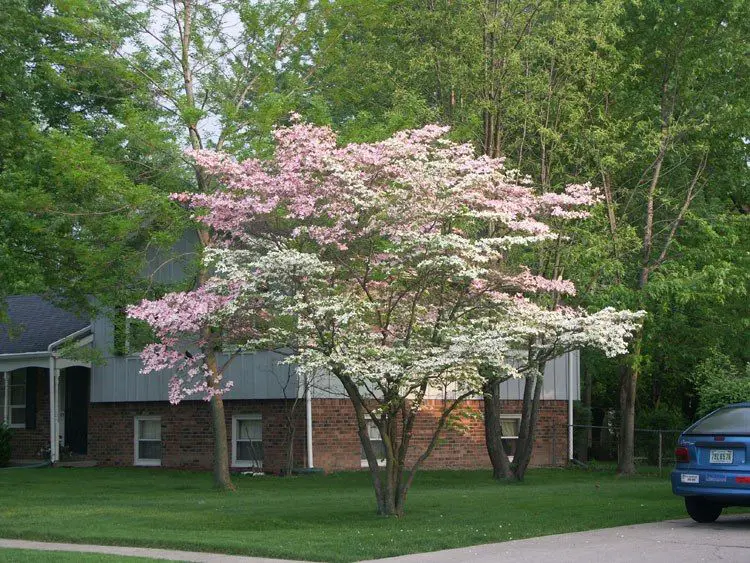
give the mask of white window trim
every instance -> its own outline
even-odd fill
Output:
[[[259,413],[251,413],[249,414],[241,414],[233,415],[232,420],[232,433],[231,437],[232,459],[232,467],[243,468],[254,468],[260,470],[263,468],[263,460],[260,461],[260,465],[257,461],[247,460],[237,460],[237,442],[239,421],[244,420],[256,420],[261,421],[261,443],[263,442],[262,421],[262,415]]]
[[[520,421],[523,415],[519,414],[503,414],[499,417],[502,424],[502,419],[509,420],[517,420],[519,429],[520,429]],[[517,440],[519,435],[511,436],[507,436],[503,435],[500,440],[509,440],[513,439]],[[508,460],[512,462],[514,458],[514,455],[509,455]]]
[[[9,396],[7,408],[7,415],[8,426],[11,428],[22,429],[26,429],[26,387],[28,383],[28,373],[27,371],[23,373],[24,383],[24,404],[12,404],[12,390],[13,386],[11,382],[13,376],[13,372],[9,372],[7,383],[9,391]],[[20,423],[12,423],[14,409],[23,409],[24,415],[24,421]]]
[[[142,459],[138,457],[139,447],[139,422],[142,421],[153,420],[161,422],[161,417],[157,415],[147,415],[145,416],[138,416],[134,417],[134,465],[139,466],[161,466],[162,461],[161,458],[157,460],[155,459]],[[159,442],[161,443],[161,430]]]
[[[360,467],[369,467],[368,459],[362,459],[360,451]],[[376,461],[378,461],[378,467],[385,467],[387,462],[385,458],[380,458]],[[380,430],[379,429],[376,423],[371,416],[366,416],[366,422],[374,424],[376,429]],[[383,442],[382,437],[382,433],[380,441]]]

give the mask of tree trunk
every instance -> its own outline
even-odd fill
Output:
[[[211,410],[214,444],[214,461],[213,465],[214,483],[215,488],[223,490],[236,490],[230,478],[229,467],[228,442],[223,401],[220,395],[214,395],[211,399]]]
[[[493,382],[491,383],[486,383],[483,390],[484,400],[484,422],[486,446],[493,469],[493,478],[496,480],[508,480],[513,478],[508,457],[503,447],[502,440],[501,406],[499,394],[499,382]]]
[[[638,366],[639,364],[641,337],[639,336],[635,343],[634,349],[633,360],[630,364],[621,366],[620,371],[620,434],[618,444],[618,458],[617,475],[631,475],[635,473],[634,456],[635,434],[635,403],[637,383],[639,372]]]
[[[223,400],[220,394],[214,394],[211,399],[210,404],[214,445],[214,457],[213,461],[214,487],[223,490],[234,490],[229,471],[229,463],[228,444],[225,414]],[[218,377],[218,366],[215,352],[211,349],[206,349],[206,363],[212,375],[208,384],[214,389],[220,384]]]
[[[533,452],[535,437],[535,431],[537,422],[540,403],[541,393],[543,385],[543,363],[539,372],[532,377],[526,379],[526,388],[530,387],[533,381],[533,394],[526,389],[524,393],[523,418],[519,435],[517,448],[512,466],[514,478],[519,481],[523,481],[527,469]]]

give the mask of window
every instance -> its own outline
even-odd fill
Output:
[[[238,415],[233,417],[232,444],[232,465],[236,467],[248,467],[258,469],[262,469],[264,456],[262,436],[262,419],[260,414],[251,414],[249,415]]]
[[[502,442],[504,450],[511,460],[512,460],[515,454],[517,445],[520,423],[520,415],[501,415],[502,437]]]
[[[366,422],[367,426],[368,435],[377,459],[380,466],[384,466],[386,463],[385,446],[378,428],[376,424],[373,420],[368,418]],[[361,467],[367,467],[368,464],[364,449],[361,445],[360,447],[361,451]]]
[[[24,369],[23,371],[10,372],[9,385],[9,425],[14,428],[25,428],[26,416],[26,373]]]
[[[161,465],[161,419],[157,416],[142,416],[135,418],[135,465],[148,466],[157,466]]]

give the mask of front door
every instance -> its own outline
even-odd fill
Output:
[[[65,424],[64,428],[65,444],[72,453],[83,455],[87,453],[88,420],[88,412],[90,381],[90,369],[85,367],[70,367],[65,370]]]

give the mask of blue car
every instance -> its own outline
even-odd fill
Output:
[[[684,496],[687,511],[693,520],[702,523],[714,522],[726,506],[750,506],[750,402],[724,406],[711,413],[689,427],[681,434],[675,452],[677,465],[671,475],[672,490],[677,495]]]

